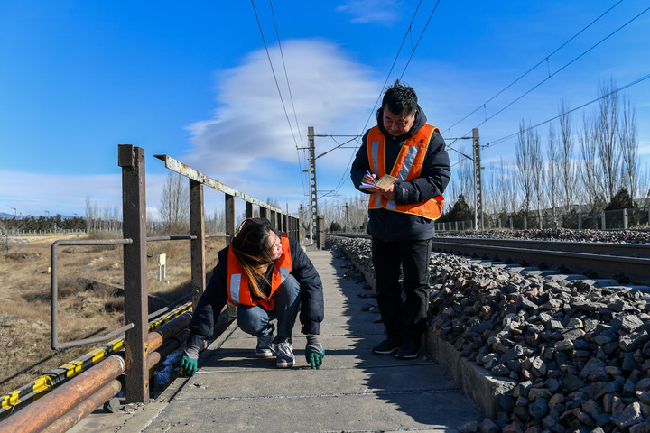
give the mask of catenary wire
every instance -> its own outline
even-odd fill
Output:
[[[369,115],[363,127],[361,136],[364,134],[380,99],[397,60],[400,54],[408,35],[412,30],[412,26],[422,1],[420,1],[414,13],[410,24],[405,34],[401,45],[396,56],[392,66],[388,74],[381,91],[373,107],[370,111]],[[422,31],[417,43],[412,49],[411,55],[401,74],[400,79],[404,76],[406,70],[409,65],[422,38],[441,0],[438,0],[432,10],[428,20]],[[355,155],[353,152],[352,155],[347,165],[346,169],[338,183],[334,191],[338,191],[342,186],[347,177],[352,162]]]
[[[281,55],[282,63],[285,77],[289,93],[294,118],[300,139],[301,144],[303,142],[303,138],[297,116],[294,103],[293,96],[284,59],[283,51],[276,21],[274,11],[272,0],[269,0],[272,15],[277,39]],[[300,171],[300,175],[303,191],[303,195],[306,195],[307,188],[303,173],[305,172],[303,168],[299,149],[296,144],[296,149],[298,156],[299,167]],[[294,140],[295,143],[295,137]]]
[[[551,122],[559,118],[563,115],[569,114],[575,111],[586,107],[602,99],[610,96],[620,91],[624,90],[637,84],[649,78],[650,78],[650,73],[614,90],[604,95],[602,95],[590,101],[572,109],[562,114],[553,117],[549,119],[542,122],[536,124],[525,129],[525,131],[531,130],[543,125]],[[486,148],[506,141],[517,136],[520,133],[512,133],[485,145],[484,147]]]
[[[300,160],[300,154],[298,146],[291,122],[287,113],[287,112],[283,96],[278,83],[274,68],[267,45],[263,30],[261,25],[254,0],[251,0],[252,2],[254,12],[258,25],[262,38],[267,56],[272,72],[274,80],[281,102],[285,116],[290,128],[291,133],[296,149],[301,172],[300,173],[300,177],[303,184],[303,193],[306,194],[306,189],[304,184],[302,164]]]
[[[477,125],[476,128],[486,123],[496,116],[539,87],[547,81],[594,49],[603,42],[605,41],[644,14],[650,9],[650,6],[622,25],[592,46],[570,61],[563,66],[554,73],[545,78],[521,95],[519,96],[496,112]]]
[[[549,58],[559,51],[565,46],[611,11],[617,6],[625,0],[619,0],[618,2],[602,13],[594,20],[563,43],[557,48],[520,76],[482,104],[477,107],[476,109],[465,116],[457,122],[448,127],[444,132],[448,132],[452,128],[460,123],[475,113],[482,108],[486,108],[487,104],[499,96],[538,67],[545,62],[548,64]]]

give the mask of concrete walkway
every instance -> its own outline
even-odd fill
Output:
[[[350,262],[330,251],[309,251],[308,255],[320,273],[325,291],[325,318],[321,330],[321,340],[327,349],[321,370],[311,370],[304,360],[305,337],[299,332],[299,319],[296,324],[293,341],[296,364],[292,369],[276,369],[274,358],[258,359],[254,357],[255,338],[244,333],[233,323],[200,357],[198,373],[190,378],[177,378],[157,400],[127,415],[111,414],[102,419],[92,415],[70,431],[159,432],[237,432],[241,431],[272,432],[353,432],[386,431],[453,432],[466,422],[483,419],[482,414],[442,369],[424,355],[414,360],[398,360],[391,356],[380,356],[371,354],[371,347],[383,339],[383,325],[374,323],[379,314],[362,311],[363,307],[376,302],[359,296],[373,291],[364,289],[364,284],[346,276]],[[109,426],[108,418],[118,425]]]

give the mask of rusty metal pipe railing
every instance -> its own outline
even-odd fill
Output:
[[[33,404],[16,413],[0,423],[0,430],[4,433],[25,433],[40,432],[97,391],[108,383],[125,372],[125,363],[123,358],[117,355],[111,355],[106,360],[68,382],[39,399],[38,404]]]
[[[64,343],[59,343],[58,338],[58,245],[81,245],[85,246],[98,245],[124,245],[133,243],[133,239],[112,239],[108,240],[59,240],[54,242],[51,246],[51,334],[51,349],[56,350],[100,342],[115,338],[135,326],[132,322],[105,335],[71,341]],[[168,236],[161,236],[147,237],[147,242],[182,240],[193,240],[198,237],[191,235],[172,235]]]
[[[197,235],[166,235],[162,236],[146,237],[147,242],[161,241],[180,240],[190,240],[197,239]]]
[[[162,345],[157,349],[153,351],[148,355],[147,362],[148,368],[151,369],[172,352],[180,347],[189,337],[190,333],[189,329],[185,329]]]
[[[42,433],[62,433],[67,431],[78,423],[96,409],[100,405],[109,400],[122,389],[121,381],[116,380],[112,380],[74,408],[69,411],[64,415],[42,431]]]
[[[153,331],[148,334],[146,344],[150,353],[159,348],[162,344],[182,331],[183,329],[188,327],[192,316],[192,313],[187,312]]]
[[[58,343],[58,258],[57,249],[59,245],[118,245],[133,244],[132,239],[113,239],[111,240],[59,240],[54,242],[51,246],[51,344],[51,348],[55,350],[76,346],[101,342],[115,337],[122,334],[127,330],[133,328],[134,324],[130,323],[106,335],[94,337],[63,343]]]
[[[179,305],[183,304],[199,291],[195,290],[188,294],[163,308],[160,309],[148,315],[148,319],[150,320],[162,315],[166,312],[171,311]]]

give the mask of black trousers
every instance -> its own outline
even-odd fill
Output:
[[[419,241],[405,242],[384,242],[373,236],[372,241],[372,253],[376,276],[377,303],[383,318],[385,332],[388,337],[409,341],[420,342],[422,336],[425,331],[429,297],[429,260],[432,248],[431,239]],[[403,288],[399,281],[401,267],[403,271],[404,277]]]

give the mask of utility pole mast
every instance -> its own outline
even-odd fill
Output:
[[[481,166],[480,161],[480,152],[478,128],[473,128],[473,154],[474,176],[474,203],[475,207],[474,218],[474,225],[475,229],[479,230],[479,215],[480,217],[480,229],[484,231],[484,226],[482,202]]]
[[[312,241],[317,238],[318,233],[317,230],[318,202],[317,197],[316,166],[314,130],[313,126],[309,126],[308,129],[309,158],[310,166],[309,170],[310,176],[310,197],[311,219],[312,234],[311,237]]]

